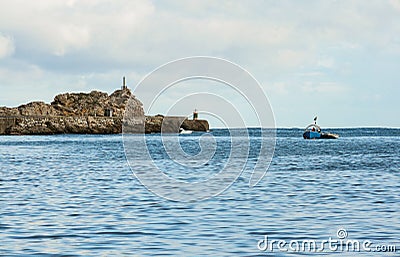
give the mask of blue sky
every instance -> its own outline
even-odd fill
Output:
[[[88,92],[94,89],[110,92],[120,87],[122,76],[126,76],[129,84],[132,88],[147,74],[159,66],[175,59],[191,56],[214,56],[237,63],[252,74],[260,83],[271,104],[278,127],[304,127],[318,114],[321,127],[350,127],[373,126],[400,127],[399,111],[400,75],[400,0],[376,1],[198,1],[84,1],[64,0],[12,1],[0,0],[0,106],[16,106],[34,100],[50,102],[56,94],[64,92]],[[188,114],[197,105],[195,101],[185,109],[176,110],[176,114]],[[179,86],[168,97],[184,92]],[[229,117],[229,111],[221,109],[219,115]],[[220,92],[228,98],[231,94],[221,87]],[[250,119],[250,124],[258,123]]]

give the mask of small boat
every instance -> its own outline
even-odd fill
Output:
[[[316,123],[317,117],[315,117],[314,120],[314,124],[311,124],[307,126],[303,134],[303,138],[306,139],[338,139],[340,135],[327,132],[322,132],[320,126],[319,127]]]
[[[180,130],[179,134],[192,134],[193,131],[191,130],[185,130],[182,128],[180,128]]]

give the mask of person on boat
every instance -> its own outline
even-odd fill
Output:
[[[315,127],[312,127],[312,131],[315,132]]]

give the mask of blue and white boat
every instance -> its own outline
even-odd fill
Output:
[[[306,139],[336,139],[340,137],[338,136],[340,135],[327,132],[322,132],[320,126],[319,127],[316,123],[317,117],[315,117],[314,120],[314,124],[311,124],[307,126],[303,134],[303,138]]]

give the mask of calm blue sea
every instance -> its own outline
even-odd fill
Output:
[[[370,128],[352,129],[326,129],[341,136],[338,140],[303,140],[302,129],[278,129],[274,157],[266,175],[256,187],[248,188],[252,162],[233,185],[221,194],[208,200],[185,203],[166,200],[148,191],[133,174],[126,160],[122,135],[0,136],[0,256],[187,256],[268,256],[325,255],[400,256],[400,129]],[[220,129],[210,132],[219,146],[208,166],[202,168],[203,175],[217,173],[221,163],[225,163],[231,147],[229,131]],[[147,135],[154,160],[168,164],[170,160],[160,148],[160,135]],[[181,137],[181,145],[188,154],[197,154],[200,150],[198,142],[202,134],[195,133]],[[251,148],[250,159],[256,157],[261,138],[258,129],[250,129]],[[166,165],[169,175],[189,180],[197,175],[186,170]],[[358,253],[345,251],[349,240],[367,245],[371,252],[362,250]],[[324,244],[324,250],[317,253],[300,249],[306,240],[315,241],[318,247]],[[373,252],[395,244],[397,253]],[[328,240],[336,240],[329,249]],[[280,250],[278,240],[282,241]]]

